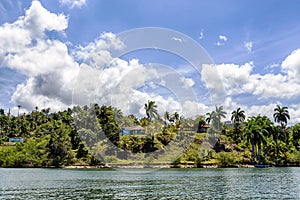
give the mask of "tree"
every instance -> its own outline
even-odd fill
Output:
[[[21,106],[22,105],[18,105],[18,115],[19,117],[19,113]]]
[[[226,118],[226,116],[227,112],[223,110],[223,106],[218,106],[220,107],[216,106],[215,108],[216,110],[215,111],[216,117],[220,122],[221,120],[221,118]]]
[[[270,146],[270,148],[271,152],[273,148],[275,160],[276,165],[277,164],[279,164],[279,161],[280,153],[285,153],[284,150],[284,148],[282,148],[282,141],[285,141],[285,135],[283,128],[279,126],[272,126],[270,131],[270,135],[271,135],[273,140]]]
[[[281,124],[282,128],[286,127],[287,123],[287,120],[291,118],[290,117],[288,110],[288,107],[282,106],[284,107],[280,107],[278,104],[274,110],[275,114],[274,112],[273,118],[274,116],[274,121]]]
[[[211,112],[206,113],[206,117],[207,116],[205,120],[207,123],[207,124],[211,124],[210,123],[215,117],[215,112],[213,111]]]
[[[222,125],[221,122],[221,118],[226,118],[226,114],[228,113],[223,110],[223,106],[215,106],[215,110],[214,112],[212,122],[213,120],[213,126],[217,128],[218,131],[220,131],[222,126],[220,125]]]
[[[252,149],[252,156],[253,160],[256,156],[259,162],[261,161],[261,151],[262,145],[266,145],[267,144],[266,137],[268,136],[270,127],[270,119],[265,116],[261,117],[263,116],[258,115],[258,116],[249,118],[246,124],[246,128],[244,134],[245,139],[249,142],[251,143]]]
[[[166,125],[169,124],[170,120],[170,114],[167,110],[164,115],[165,123]]]
[[[286,145],[289,145],[289,132],[286,128],[287,122],[290,118],[289,111],[288,113],[288,108],[284,106],[282,107],[281,108],[278,104],[274,110],[274,112],[275,112],[273,116],[275,122],[280,123],[281,127],[283,130],[285,134],[285,141]]]
[[[292,128],[292,140],[293,144],[297,150],[300,150],[300,123],[295,124]]]
[[[244,123],[245,117],[246,119],[244,112],[245,111],[240,109],[242,108],[238,108],[238,109],[233,111],[232,113],[231,120],[234,124],[233,134],[232,137],[236,143],[237,144],[239,143],[242,136],[242,127],[241,125],[243,121]]]
[[[231,121],[234,123],[240,123],[244,121],[246,117],[245,118],[244,110],[241,110],[241,108],[238,108],[238,109],[232,112]]]
[[[157,104],[156,106],[155,101],[149,101],[148,99],[148,103],[145,104],[144,109],[145,109],[148,121],[148,126],[149,126],[152,120],[152,119],[159,118],[159,115],[157,109]]]

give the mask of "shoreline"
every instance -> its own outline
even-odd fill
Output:
[[[224,168],[255,168],[255,166],[253,165],[232,165],[228,166],[214,165],[199,165],[201,166],[189,165],[182,164],[178,165],[164,164],[149,164],[145,165],[141,164],[133,164],[135,165],[129,164],[110,164],[106,165],[92,166],[79,165],[63,166],[59,168],[68,169],[148,169],[146,168],[155,169],[190,169],[205,168],[209,169]]]
[[[200,168],[207,169],[216,169],[237,168],[258,168],[253,164],[240,164],[224,166],[216,164],[204,164],[200,165],[186,164],[179,164],[175,165],[171,164],[106,164],[104,165],[80,165],[56,166],[28,166],[20,167],[22,166],[14,167],[5,167],[8,168],[18,168],[23,169],[21,168],[35,169],[33,168],[40,169],[202,169]],[[278,167],[276,168],[285,167],[300,167],[300,162],[299,164],[295,164],[277,165],[279,166],[273,165],[267,165],[266,169],[267,168]],[[4,167],[0,167],[0,169],[2,168]]]

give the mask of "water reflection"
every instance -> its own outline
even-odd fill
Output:
[[[124,171],[106,170],[74,170],[52,169],[0,169],[0,199],[106,199],[210,199],[300,199],[300,168],[268,168],[266,169],[168,169],[156,171],[152,173],[125,173]],[[135,169],[141,172],[143,172],[143,169]]]

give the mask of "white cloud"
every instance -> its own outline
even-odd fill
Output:
[[[253,47],[253,42],[249,41],[250,42],[244,42],[244,45],[248,52],[251,52]]]
[[[203,39],[204,37],[204,32],[202,30],[199,35],[199,39]]]
[[[281,65],[284,72],[286,72],[289,78],[295,81],[300,83],[299,76],[300,78],[300,49],[296,49],[298,50],[295,50],[283,61]]]
[[[51,13],[42,7],[41,3],[37,1],[33,1],[31,7],[26,11],[25,16],[19,17],[15,22],[10,24],[6,23],[0,27],[0,55],[4,53],[9,53],[14,54],[21,51],[25,48],[29,46],[33,46],[36,41],[45,37],[45,31],[52,31],[63,32],[67,28],[68,20],[64,15],[60,14],[56,15],[56,14]]]
[[[47,38],[46,31],[51,31],[62,32],[67,28],[68,24],[67,18],[64,15],[51,13],[43,8],[39,1],[33,1],[31,7],[26,11],[25,16],[19,18],[14,22],[10,24],[6,23],[0,27],[0,54],[4,60],[4,66],[14,69],[28,77],[26,82],[19,84],[11,97],[11,101],[16,105],[20,104],[25,109],[32,110],[35,106],[46,107],[50,106],[54,109],[59,108],[65,108],[71,101],[72,85],[78,71],[78,65],[68,53],[68,47],[63,43],[57,40],[51,40]]]
[[[182,41],[182,39],[177,37],[172,37],[171,39],[175,41],[177,41],[181,43]]]
[[[84,6],[86,6],[87,0],[59,0],[60,4],[69,6],[71,9],[75,7],[80,8]]]
[[[187,88],[191,88],[195,83],[193,79],[189,78],[187,78],[181,77],[180,80],[181,83],[183,83],[183,87],[187,89]]]
[[[221,79],[221,83],[219,81],[213,70],[215,68],[212,66],[204,66],[202,72],[202,76],[206,79],[207,87],[212,90],[216,90],[216,88],[219,88],[218,92],[222,91],[221,90],[221,84],[223,85],[227,95],[241,95],[250,94],[254,96],[258,99],[289,99],[299,97],[300,86],[300,82],[298,78],[300,74],[300,50],[295,50],[283,61],[280,69],[280,73],[275,74],[271,73],[267,74],[263,74],[252,73],[254,66],[253,62],[247,63],[243,65],[229,64],[223,64],[215,65],[216,70],[218,71]]]
[[[218,46],[222,46],[226,44],[224,43],[228,40],[226,36],[222,35],[219,35],[219,41],[216,42],[217,47]]]
[[[219,42],[219,41],[215,44],[218,46],[222,46],[226,43]]]
[[[227,37],[223,35],[219,35],[219,39],[226,42],[227,41]]]

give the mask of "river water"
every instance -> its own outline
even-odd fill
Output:
[[[300,199],[300,168],[267,168],[265,169],[238,168],[234,169],[174,169],[150,170],[145,169],[117,170],[105,170],[101,169],[97,170],[73,169],[0,169],[0,199],[107,199]]]

